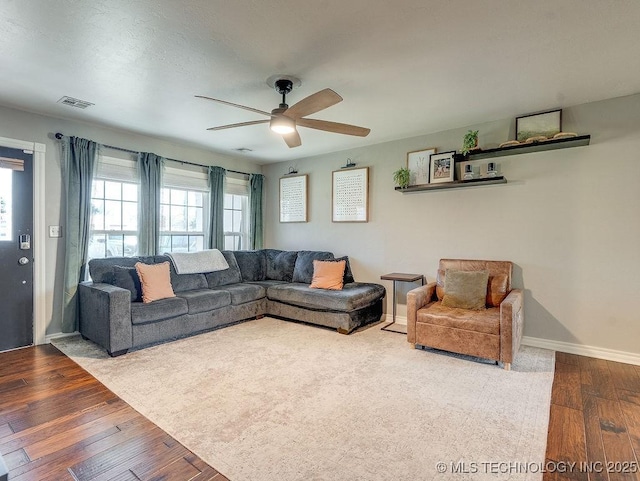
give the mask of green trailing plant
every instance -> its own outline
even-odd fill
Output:
[[[463,139],[463,143],[461,151],[462,154],[465,155],[470,151],[477,147],[478,141],[478,136],[479,130],[469,130],[465,135]]]
[[[410,182],[411,173],[408,168],[402,167],[393,173],[393,179],[396,184],[401,188],[405,188],[409,186]]]

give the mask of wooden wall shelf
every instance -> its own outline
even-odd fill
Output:
[[[583,146],[589,145],[590,141],[590,134],[569,138],[544,141],[492,149],[482,150],[475,152],[469,153],[465,160],[469,161],[478,160],[502,156],[522,154],[543,151]]]
[[[441,190],[459,188],[490,185],[503,184],[507,184],[507,179],[500,175],[499,177],[483,178],[468,180],[462,180],[443,183],[419,185],[417,186],[410,186],[406,188],[395,187],[395,190],[402,193],[411,193],[429,191]]]

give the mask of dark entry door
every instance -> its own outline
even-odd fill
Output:
[[[26,346],[33,344],[33,195],[33,154],[17,149],[0,147],[0,351]]]

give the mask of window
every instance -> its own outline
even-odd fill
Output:
[[[190,252],[203,250],[206,246],[206,232],[209,207],[208,182],[207,175],[202,168],[192,166],[178,165],[172,162],[165,166],[163,177],[163,187],[161,196],[160,215],[160,239],[159,252]]]
[[[246,180],[233,177],[228,173],[225,185],[223,226],[224,232],[224,250],[244,250],[249,249],[249,216],[248,183]]]
[[[160,212],[161,221],[160,228],[160,252],[189,252],[203,250],[205,245],[204,213],[206,192],[191,190],[163,188],[162,193]]]
[[[136,181],[135,163],[133,161],[106,157],[99,160],[96,175],[92,185],[90,234],[89,238],[88,259],[118,256],[132,256],[137,255],[138,207],[138,192],[139,186]]]

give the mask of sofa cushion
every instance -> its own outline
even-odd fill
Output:
[[[293,274],[297,257],[297,251],[284,251],[273,249],[264,249],[266,265],[266,279],[271,280],[275,280],[291,282],[293,278]]]
[[[134,265],[139,275],[142,288],[142,295],[143,303],[150,303],[157,300],[174,297],[176,297],[171,284],[170,271],[170,262],[165,262],[158,264],[144,264],[139,262]]]
[[[331,260],[337,262],[344,260],[345,262],[344,281],[343,279],[344,284],[355,282],[350,266],[350,264],[348,256],[345,256],[337,258]]]
[[[441,304],[446,307],[459,308],[477,310],[484,310],[486,307],[486,298],[487,294],[489,273],[487,270],[468,271],[461,271],[447,268],[445,277],[444,296]]]
[[[266,296],[266,289],[260,285],[249,283],[238,284],[222,286],[213,289],[213,291],[224,291],[229,293],[231,298],[231,304],[236,305],[243,304],[261,299]]]
[[[266,280],[262,281],[251,281],[245,284],[250,284],[257,285],[261,286],[267,289],[272,286],[278,285],[289,284],[289,283],[284,281],[270,280]]]
[[[142,324],[159,321],[183,315],[188,313],[188,307],[187,300],[181,297],[173,297],[160,300],[150,303],[131,303],[131,320],[132,324]]]
[[[417,322],[437,325],[445,327],[461,329],[471,331],[498,335],[500,331],[500,308],[497,307],[479,311],[474,311],[466,309],[444,307],[441,302],[433,302],[422,308],[417,311]]]
[[[259,250],[255,251],[233,251],[242,277],[242,282],[266,280],[266,262],[264,250]]]
[[[194,314],[214,310],[231,304],[231,296],[229,292],[220,290],[206,289],[201,289],[182,292],[177,296],[186,299],[188,307],[188,314]]]
[[[313,260],[325,260],[334,259],[334,255],[330,252],[318,251],[298,251],[292,278],[292,282],[297,283],[311,284],[313,277]]]
[[[175,293],[192,290],[207,288],[207,282],[204,274],[178,274],[175,269],[175,267],[170,257],[166,255],[160,255],[158,256],[154,256],[154,263],[159,264],[165,262],[169,262],[170,268],[170,278],[172,287]]]
[[[314,267],[314,271],[312,281],[310,288],[336,290],[342,290],[344,283],[344,273],[346,265],[346,261],[342,260],[338,262],[324,261],[315,260],[313,263]]]
[[[91,280],[96,283],[112,283],[113,269],[114,266],[133,267],[138,261],[147,264],[152,264],[156,263],[153,256],[143,257],[116,257],[92,259],[88,263]]]
[[[121,288],[129,290],[131,294],[131,302],[140,302],[142,299],[142,288],[138,274],[135,267],[113,266],[112,273],[112,277],[108,283]]]
[[[325,310],[347,312],[363,308],[372,304],[384,296],[385,290],[383,286],[377,284],[363,283],[351,283],[347,285],[340,291],[330,291],[310,288],[307,284],[293,283],[269,287],[267,291],[267,297],[272,300],[307,308],[318,310]]]
[[[229,266],[229,269],[208,273],[206,274],[206,278],[209,288],[214,288],[219,286],[238,283],[242,282],[242,276],[235,256],[233,251],[222,251],[222,254],[226,260]]]

